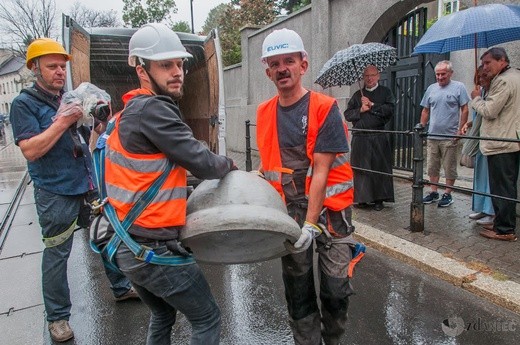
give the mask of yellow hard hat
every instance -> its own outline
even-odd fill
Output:
[[[52,54],[60,54],[64,56],[68,62],[72,57],[67,53],[62,45],[56,41],[52,39],[48,38],[39,38],[35,40],[28,46],[26,58],[26,64],[27,68],[31,69],[33,59],[42,56]]]

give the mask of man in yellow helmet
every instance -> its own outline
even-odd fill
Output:
[[[83,110],[76,104],[60,105],[66,78],[66,64],[71,58],[60,43],[48,38],[38,38],[30,44],[27,51],[26,66],[34,73],[36,80],[32,87],[25,89],[14,99],[11,107],[10,116],[14,138],[28,162],[28,170],[34,184],[34,196],[45,246],[42,259],[42,287],[47,320],[51,337],[55,341],[62,342],[71,339],[74,335],[68,323],[71,307],[69,288],[67,278],[67,261],[72,248],[73,233],[77,223],[79,213],[87,193],[94,190],[91,174],[91,157],[87,145],[90,132],[84,125],[77,128],[76,123],[82,116]],[[139,298],[127,279],[122,275],[106,271],[117,301],[130,297]]]

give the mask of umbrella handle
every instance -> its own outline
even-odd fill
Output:
[[[477,46],[478,42],[478,37],[476,32],[474,35],[474,53],[475,71],[475,81],[474,79],[475,85],[478,85],[478,79],[477,74],[478,68],[477,59],[478,54],[477,50],[478,50]],[[474,6],[477,6],[477,0],[474,0]]]

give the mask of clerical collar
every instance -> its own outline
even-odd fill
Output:
[[[379,86],[377,82],[376,85],[374,87],[370,88],[365,87],[366,90],[370,92],[374,91],[374,90]]]

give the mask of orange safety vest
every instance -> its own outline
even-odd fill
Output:
[[[283,168],[279,146],[276,122],[277,115],[278,95],[258,106],[257,113],[257,143],[264,175],[266,180],[276,189],[285,201],[281,180],[281,173],[293,173],[291,169]],[[323,206],[335,211],[339,211],[353,204],[353,173],[346,153],[338,153],[332,165],[328,175],[325,198]],[[306,177],[305,193],[308,198],[310,185],[312,179],[313,155],[318,133],[336,100],[330,97],[316,92],[309,91],[310,95],[306,149],[306,153],[310,161],[310,165]],[[348,128],[344,121],[345,136],[348,136]]]
[[[141,196],[161,174],[167,165],[167,158],[163,153],[143,154],[130,153],[122,146],[119,135],[119,125],[122,112],[115,116],[115,128],[109,136],[106,143],[105,174],[105,180],[109,202],[116,210],[119,220],[123,220],[126,215]],[[180,226],[185,225],[186,220],[187,188],[187,174],[185,168],[175,165],[156,196],[134,222],[134,224],[150,229],[163,227]],[[143,94],[138,92],[135,94]]]

